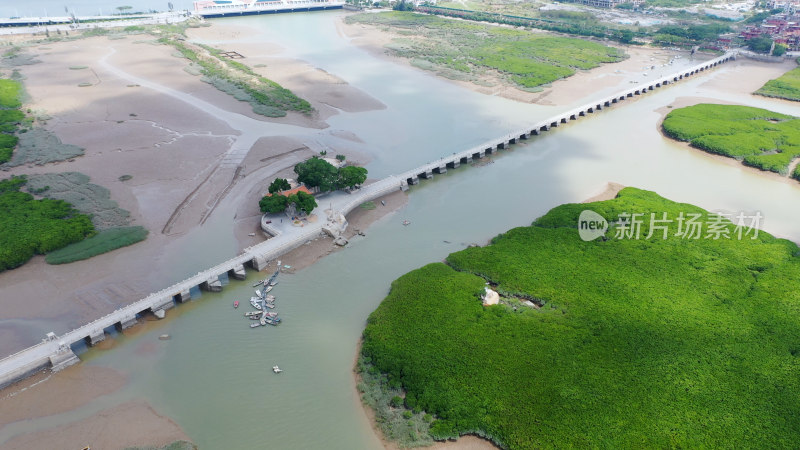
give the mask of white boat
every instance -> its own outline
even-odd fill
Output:
[[[276,364],[272,369],[274,373],[280,373],[284,370],[280,369]]]
[[[251,297],[250,302],[253,307],[259,310],[263,309],[261,305],[261,299],[258,297]]]
[[[344,4],[344,0],[206,0],[194,2],[194,14],[207,18],[264,14],[283,12],[306,11],[341,9]]]
[[[266,287],[264,291],[264,295],[265,295],[271,291],[274,287],[273,285],[270,285]]]
[[[261,290],[257,290],[259,289],[255,290],[255,292],[256,296],[261,297],[262,297],[262,293]]]
[[[253,328],[261,326],[261,324],[259,323],[252,323],[254,324],[250,324],[250,328]]]

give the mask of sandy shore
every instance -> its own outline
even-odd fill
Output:
[[[615,199],[620,190],[624,188],[625,186],[618,183],[608,182],[604,190],[598,194],[591,197],[583,201],[582,203],[590,203],[600,201]]]
[[[102,411],[88,418],[69,424],[16,437],[3,444],[3,448],[9,450],[52,449],[60,448],[67,449],[80,449],[88,446],[98,450],[119,450],[134,446],[155,446],[160,447],[178,440],[189,440],[184,432],[171,420],[158,414],[146,402],[132,401]]]
[[[121,449],[129,446],[162,445],[178,440],[188,440],[187,436],[174,422],[158,414],[144,401],[126,402],[99,412],[87,418],[63,425],[18,435],[0,444],[3,449],[64,448],[78,449],[88,445],[95,449]],[[88,404],[121,388],[128,381],[124,375],[112,369],[100,367],[77,365],[68,368],[56,375],[43,372],[6,388],[0,392],[0,432],[8,425],[61,414]]]

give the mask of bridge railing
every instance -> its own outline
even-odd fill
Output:
[[[153,305],[154,301],[173,296],[188,288],[196,286],[208,280],[211,275],[217,276],[232,269],[236,265],[243,264],[256,256],[272,259],[312,238],[321,231],[321,224],[317,224],[307,231],[290,238],[283,234],[256,245],[244,249],[242,253],[226,261],[137,301],[103,316],[87,324],[63,334],[59,340],[74,342],[87,336],[87,332],[93,331],[99,328],[103,329],[119,321],[124,315],[137,314]],[[534,125],[506,135],[500,140],[494,139],[460,152],[455,153],[451,156],[446,156],[395,176],[390,176],[364,188],[361,194],[344,205],[345,214],[369,198],[377,198],[382,193],[390,191],[403,180],[442,166],[442,164],[460,159],[507,142],[540,127],[556,122],[565,117],[585,111],[598,105],[646,89],[651,85],[667,82],[672,83],[675,77],[701,69],[735,56],[736,52],[729,52],[724,55],[675,72],[674,73],[590,103],[567,112],[563,112],[548,119],[540,121]],[[43,347],[56,346],[57,342],[43,342],[0,359],[1,364]],[[276,241],[287,240],[276,246]]]

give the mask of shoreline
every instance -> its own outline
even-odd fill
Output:
[[[357,388],[362,379],[356,369],[359,356],[362,348],[363,338],[359,338],[355,354],[353,360],[353,388],[355,392],[355,396],[361,410],[368,421],[371,429],[375,436],[381,443],[384,449],[389,450],[403,450],[396,441],[387,439],[378,425],[376,419],[375,411],[363,402],[361,395]],[[461,435],[457,440],[435,441],[432,446],[417,447],[432,450],[497,450],[500,448],[490,441],[473,434]]]

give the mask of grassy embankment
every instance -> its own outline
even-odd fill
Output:
[[[800,325],[800,262],[797,245],[762,232],[737,240],[734,226],[725,224],[733,239],[684,239],[675,236],[678,222],[670,223],[666,240],[658,230],[652,239],[616,239],[613,227],[604,239],[584,243],[577,235],[577,220],[581,210],[592,209],[612,222],[621,213],[645,213],[644,234],[649,228],[649,214],[666,212],[673,221],[681,214],[700,213],[707,230],[709,215],[699,208],[666,200],[651,192],[626,187],[613,201],[560,205],[528,227],[516,228],[496,237],[488,247],[467,249],[450,255],[446,264],[434,263],[396,279],[388,296],[368,319],[361,352],[376,369],[386,375],[388,384],[405,390],[405,407],[435,415],[429,433],[439,440],[471,432],[484,435],[510,449],[590,447],[625,448],[713,448],[738,447],[789,448],[800,440]],[[506,297],[499,306],[483,307],[478,298],[487,279]],[[541,308],[524,307],[518,300],[530,299]]]
[[[358,23],[391,28],[405,37],[388,46],[393,54],[410,59],[413,65],[449,78],[465,80],[480,83],[482,75],[488,73],[499,76],[520,88],[534,88],[574,74],[577,69],[591,69],[603,63],[614,62],[623,59],[624,54],[621,50],[581,39],[539,35],[525,31],[460,21],[406,12],[393,11],[376,14],[359,14],[346,17],[349,23]]]
[[[734,158],[746,165],[764,170],[786,175],[792,161],[800,155],[800,118],[777,113],[763,109],[733,105],[700,104],[674,110],[666,116],[662,126],[665,134],[674,139],[690,142],[691,146],[712,153]],[[796,167],[791,176],[800,181],[800,171]]]
[[[776,79],[768,81],[765,85],[755,92],[755,94],[770,97],[780,98],[795,101],[800,101],[800,67],[789,71],[780,77]],[[800,64],[800,58],[798,58],[796,63]]]
[[[204,76],[203,80],[239,100],[250,103],[255,113],[269,117],[281,117],[286,116],[288,110],[310,115],[313,110],[309,102],[296,96],[294,93],[275,82],[259,75],[246,65],[221,56],[221,50],[204,45],[196,46],[172,37],[159,40],[173,46],[186,58],[196,65],[198,72]]]

